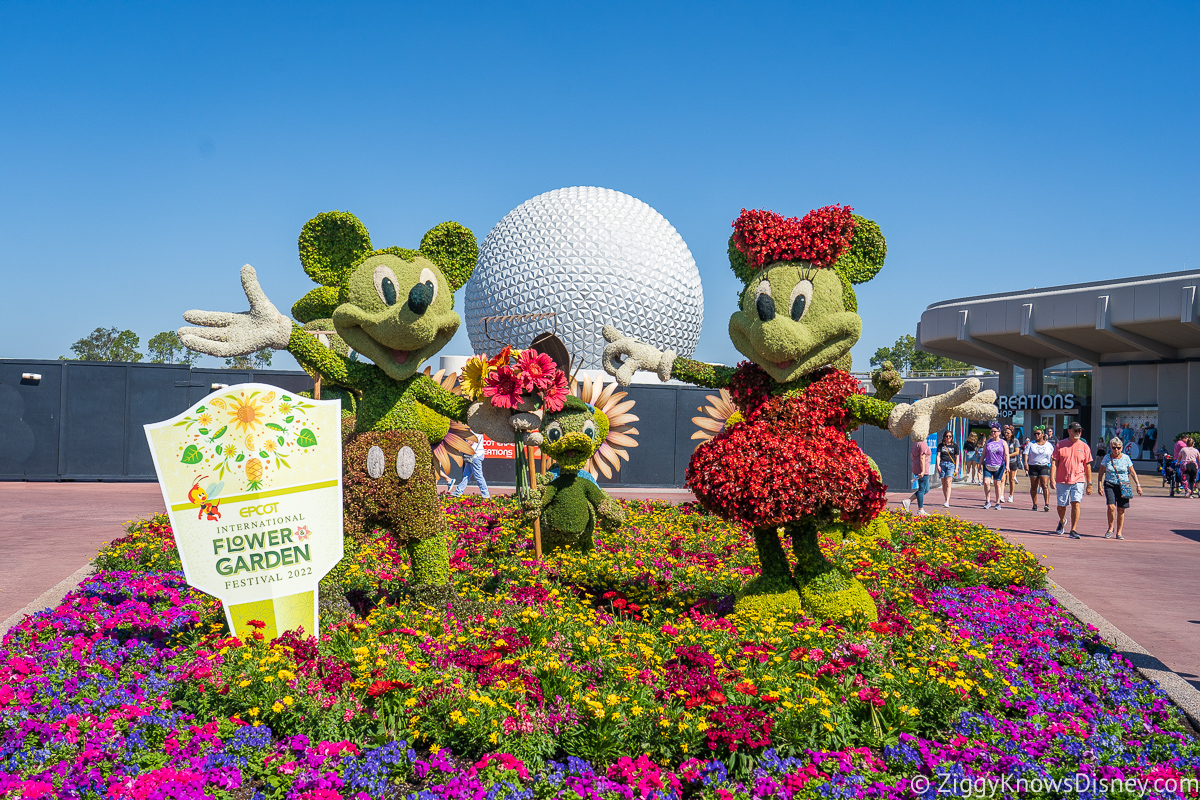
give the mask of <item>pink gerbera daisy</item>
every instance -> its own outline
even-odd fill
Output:
[[[567,377],[562,370],[555,369],[552,378],[553,382],[544,390],[543,408],[548,411],[553,412],[561,410],[568,393]]]
[[[557,368],[552,359],[546,354],[527,349],[521,353],[516,362],[516,366],[518,370],[526,391],[531,389],[544,390],[548,388],[553,384],[554,378],[553,374]]]
[[[486,375],[483,395],[490,399],[492,406],[499,408],[512,409],[520,405],[522,401],[522,387],[515,371],[511,366],[504,365],[492,370]]]

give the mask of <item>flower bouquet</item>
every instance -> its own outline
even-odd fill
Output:
[[[462,392],[471,399],[485,401],[495,408],[526,412],[542,409],[560,411],[568,392],[567,376],[548,355],[530,349],[520,350],[506,347],[493,358],[477,355],[468,360],[462,371]]]
[[[462,394],[475,402],[467,422],[474,431],[484,433],[496,442],[515,442],[516,487],[521,497],[528,496],[530,489],[528,462],[523,445],[540,445],[540,434],[536,433],[541,419],[532,412],[543,410],[552,412],[561,410],[568,393],[568,378],[548,355],[531,349],[517,350],[507,346],[493,358],[477,355],[469,359],[462,369]],[[513,432],[524,433],[519,442]]]

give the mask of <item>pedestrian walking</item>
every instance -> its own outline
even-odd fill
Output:
[[[1190,437],[1186,437],[1182,440],[1185,446],[1178,450],[1177,460],[1180,464],[1185,478],[1185,496],[1190,498],[1196,495],[1198,490],[1197,483],[1197,477],[1200,470],[1200,451],[1195,446],[1194,440]]]
[[[1026,472],[1030,482],[1030,493],[1033,511],[1038,511],[1038,492],[1040,488],[1043,498],[1043,512],[1049,512],[1049,490],[1055,488],[1052,475],[1051,464],[1054,447],[1047,441],[1045,425],[1034,426],[1034,440],[1026,445],[1024,452]]]
[[[482,496],[486,498],[490,497],[490,492],[483,474],[483,466],[486,455],[485,447],[481,438],[477,434],[471,436],[468,440],[471,444],[473,451],[473,456],[468,460],[464,460],[462,478],[459,484],[451,491],[451,495],[457,497],[462,495],[466,488],[469,481],[473,479],[479,488]]]
[[[1007,465],[1004,476],[1004,487],[1007,491],[1007,502],[1011,503],[1015,502],[1016,482],[1016,474],[1019,467],[1021,448],[1020,443],[1016,436],[1012,425],[1004,426],[1002,437],[1008,450]]]
[[[953,478],[959,464],[959,455],[958,448],[951,431],[945,431],[942,436],[937,455],[938,471],[944,497],[944,507],[949,509]]]
[[[1108,539],[1115,534],[1115,539],[1124,539],[1122,532],[1126,510],[1129,506],[1133,493],[1134,485],[1139,496],[1143,493],[1141,485],[1131,460],[1124,452],[1124,444],[1121,438],[1113,437],[1109,443],[1109,453],[1104,456],[1100,463],[1097,480],[1098,490],[1102,487],[1106,499],[1108,519],[1108,528],[1104,538]]]
[[[1002,490],[1003,477],[1008,460],[1008,446],[1001,438],[1001,429],[998,423],[992,423],[990,429],[990,439],[982,446],[982,456],[983,484],[985,499],[984,509],[994,508],[999,510],[1003,501]],[[989,494],[994,491],[996,498],[994,505],[989,499]]]
[[[1083,496],[1092,492],[1091,471],[1092,453],[1087,444],[1081,441],[1082,427],[1079,422],[1073,422],[1067,427],[1068,438],[1060,441],[1054,451],[1052,458],[1055,468],[1055,477],[1059,523],[1056,530],[1056,535],[1063,535],[1065,531],[1067,506],[1071,509],[1070,538],[1080,539],[1077,529],[1080,513],[1080,506]]]
[[[912,495],[902,501],[902,505],[906,512],[909,511],[912,500],[916,499],[918,507],[917,515],[922,516],[928,515],[923,506],[924,497],[929,490],[929,475],[931,460],[931,450],[925,439],[913,442],[910,448],[910,466],[916,480],[916,488]]]
[[[963,445],[964,470],[967,483],[972,484],[979,483],[980,454],[978,433],[971,431]]]

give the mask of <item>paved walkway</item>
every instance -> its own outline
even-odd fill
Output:
[[[1134,497],[1127,515],[1123,541],[1102,538],[1108,526],[1103,498],[1094,494],[1084,498],[1079,526],[1081,541],[1054,535],[1058,515],[1053,501],[1049,513],[1031,511],[1027,483],[1021,481],[1026,493],[1017,495],[1015,503],[997,510],[984,510],[982,487],[957,484],[952,490],[951,509],[943,509],[940,485],[926,497],[926,510],[931,513],[947,513],[994,528],[1012,542],[1022,545],[1049,565],[1051,578],[1165,663],[1195,687],[1200,689],[1200,594],[1197,583],[1200,572],[1200,500],[1163,497]],[[889,493],[890,507],[895,508],[905,493]],[[1142,477],[1143,486],[1151,487],[1153,478]]]
[[[1053,535],[1057,513],[1032,512],[1022,494],[1015,505],[999,511],[982,509],[982,490],[976,486],[956,485],[950,510],[942,508],[940,488],[929,494],[928,511],[948,513],[995,528],[1012,542],[1022,544],[1052,568],[1050,577],[1143,646],[1196,687],[1200,689],[1200,597],[1196,582],[1200,572],[1200,500],[1160,497],[1133,498],[1123,541],[1105,540],[1105,506],[1098,496],[1085,497],[1079,541]],[[164,510],[157,483],[0,483],[0,621],[7,618],[76,572],[107,542],[122,535],[125,521]],[[620,489],[612,493],[625,498],[651,498],[680,502],[692,498],[686,490]],[[903,493],[889,495],[895,508]]]
[[[93,558],[106,543],[123,535],[126,521],[166,510],[158,483],[108,483],[0,482],[0,621],[4,620],[71,575]]]

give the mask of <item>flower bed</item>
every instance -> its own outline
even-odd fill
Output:
[[[383,537],[352,552],[322,584],[322,639],[289,634],[275,641],[230,639],[215,601],[186,587],[165,519],[139,523],[98,557],[99,572],[57,608],[26,619],[0,646],[0,797],[213,798],[386,798],[415,794],[428,798],[753,797],[933,797],[971,781],[1024,779],[1024,797],[1195,797],[1197,786],[1169,791],[1200,775],[1200,749],[1165,696],[1063,613],[1041,589],[1042,569],[1031,556],[984,528],[950,518],[887,516],[893,541],[824,542],[829,557],[851,568],[876,599],[880,621],[827,625],[803,617],[732,614],[732,591],[757,571],[751,537],[689,507],[628,502],[628,523],[586,556],[568,552],[537,564],[510,501],[465,499],[449,504],[456,595],[426,605],[408,591],[406,568]],[[1066,778],[1086,789],[1073,793],[1054,783]],[[1001,785],[995,796],[1018,796]]]

